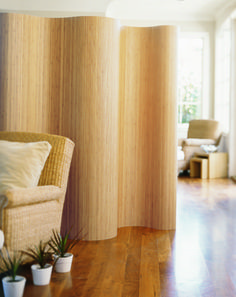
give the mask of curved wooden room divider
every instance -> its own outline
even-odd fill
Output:
[[[160,26],[149,28],[138,28],[126,27],[121,30],[120,71],[120,116],[119,181],[119,222],[119,226],[144,226],[159,229],[174,229],[176,214],[176,182],[177,178],[176,171],[176,109],[177,73],[176,62],[177,28],[170,26]]]
[[[75,147],[61,229],[65,230],[73,226],[72,237],[82,228],[86,240],[96,240],[116,237],[118,227],[131,225],[167,229],[175,228],[175,195],[176,180],[175,155],[176,63],[176,29],[172,27],[140,28],[123,28],[120,33],[119,21],[101,17],[45,18],[13,14],[0,14],[0,130],[32,131],[59,134],[69,137],[75,142]]]
[[[63,216],[62,229],[68,229],[73,226],[72,236],[77,234],[82,227],[87,239],[91,240],[115,237],[117,233],[118,162],[118,110],[119,78],[119,23],[113,19],[98,17],[83,17],[56,19],[44,18],[13,14],[0,14],[0,66],[0,106],[1,110],[0,125],[0,130],[18,130],[53,133],[67,136],[75,142],[75,147]]]

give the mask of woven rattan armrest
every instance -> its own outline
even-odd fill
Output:
[[[65,192],[60,188],[55,186],[50,185],[46,186],[39,186],[32,188],[21,188],[6,190],[5,195],[8,201],[7,208],[32,204],[45,202],[46,201],[63,199],[65,194]]]

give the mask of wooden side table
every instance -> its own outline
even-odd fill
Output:
[[[190,176],[193,177],[197,177],[206,178],[206,172],[207,170],[207,175],[209,179],[212,178],[222,178],[227,177],[228,158],[228,154],[226,153],[220,152],[216,152],[214,153],[195,153],[195,157],[190,160]],[[208,166],[207,164],[208,170],[205,169],[206,165],[206,162],[203,162],[199,160],[201,159],[206,160],[208,164]],[[197,169],[198,164],[196,163],[200,163],[200,169]],[[202,176],[201,174],[200,172],[202,172]]]
[[[195,157],[190,159],[190,177],[199,177],[203,179],[209,178],[208,177],[208,159],[203,158],[199,158]]]

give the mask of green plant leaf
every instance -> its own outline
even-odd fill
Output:
[[[11,277],[13,282],[15,281],[17,273],[22,262],[22,255],[17,255],[16,251],[15,253],[14,251],[14,255],[11,257],[6,246],[5,247],[5,253],[7,254],[3,254],[2,250],[0,250],[0,259],[2,260],[3,268],[1,265],[0,270],[2,272],[4,272]]]
[[[34,246],[34,248],[28,248],[28,250],[27,251],[23,251],[23,255],[24,254],[30,257],[37,263],[40,265],[40,268],[44,268],[46,264],[52,260],[52,254],[49,242],[43,243],[41,240],[38,245],[39,246]]]
[[[64,235],[62,235],[58,232],[56,230],[52,230],[52,234],[53,233],[50,239],[49,244],[55,254],[61,257],[64,257],[66,253],[67,253],[72,250],[75,245],[79,243],[81,239],[77,236],[72,239],[68,241],[71,230],[71,227],[68,232],[66,231]],[[79,235],[81,232],[80,230]]]

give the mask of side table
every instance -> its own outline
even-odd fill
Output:
[[[216,152],[214,153],[195,153],[195,157],[190,160],[190,176],[193,177],[210,178],[208,179],[215,178],[222,178],[227,177],[228,161],[228,154],[226,153],[220,152]]]
[[[190,177],[199,177],[203,179],[209,178],[208,177],[208,159],[196,157],[190,159]]]

